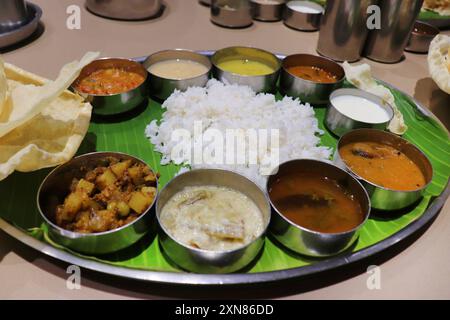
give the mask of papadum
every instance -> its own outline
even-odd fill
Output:
[[[428,61],[429,71],[432,78],[441,90],[449,94],[450,94],[450,37],[445,35],[437,35],[432,41],[430,45],[428,56]]]
[[[74,156],[87,132],[90,122],[92,107],[89,103],[85,103],[81,97],[66,90],[78,76],[82,68],[97,58],[99,53],[88,52],[81,60],[64,65],[55,81],[50,81],[28,72],[8,63],[0,62],[0,180],[4,179],[15,170],[23,172],[27,172],[58,165],[68,161]]]
[[[403,115],[396,104],[395,98],[390,90],[386,87],[376,82],[371,73],[371,69],[370,65],[366,64],[351,66],[348,62],[344,62],[343,67],[345,71],[347,80],[359,89],[366,91],[379,97],[392,106],[394,110],[394,116],[390,123],[389,122],[388,130],[395,134],[402,135],[406,132],[408,128],[404,121]]]

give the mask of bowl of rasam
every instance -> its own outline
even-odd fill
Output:
[[[349,248],[358,238],[359,231],[368,218],[370,211],[370,202],[368,194],[360,182],[347,172],[329,163],[315,160],[302,159],[290,161],[280,165],[276,174],[269,176],[266,188],[273,210],[270,232],[282,244],[288,248],[300,254],[317,257],[325,257],[337,254]]]

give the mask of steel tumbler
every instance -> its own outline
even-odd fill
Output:
[[[409,38],[422,6],[424,0],[380,0],[381,14],[381,29],[370,31],[363,54],[370,59],[385,63],[396,63],[402,59],[404,50],[408,42]]]
[[[369,15],[368,10],[371,5],[377,4],[378,0],[329,0],[326,5],[324,14],[321,21],[318,45],[317,49],[318,53],[322,55],[337,61],[346,61],[353,62],[359,60],[368,34],[367,21]]]
[[[25,0],[0,0],[0,30],[7,31],[15,29],[27,23],[28,21],[28,14]]]

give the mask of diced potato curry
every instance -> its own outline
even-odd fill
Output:
[[[56,222],[58,226],[71,231],[83,233],[95,233],[109,231],[123,226],[132,222],[148,209],[153,202],[157,192],[156,188],[158,176],[151,171],[146,165],[131,160],[120,160],[114,157],[109,157],[104,160],[104,165],[90,169],[86,169],[86,173],[82,179],[73,179],[70,188],[70,194],[65,198],[64,203],[58,206],[56,210]]]

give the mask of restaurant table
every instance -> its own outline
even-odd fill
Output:
[[[240,287],[230,286],[208,287],[178,286],[139,282],[81,269],[81,288],[73,290],[67,288],[67,264],[48,257],[0,231],[0,299],[95,299],[126,298],[279,298],[302,299],[375,299],[405,298],[420,299],[450,298],[450,199],[445,205],[436,219],[418,232],[383,252],[365,260],[331,271],[304,278],[268,284]],[[143,56],[166,48],[184,48],[196,50],[217,49],[234,45],[252,46],[283,54],[300,53],[315,53],[318,36],[318,32],[299,32],[284,26],[282,22],[269,23],[257,22],[247,29],[225,29],[212,24],[209,19],[209,8],[201,5],[195,0],[165,0],[165,10],[161,16],[152,20],[132,22],[103,19],[90,13],[84,7],[84,0],[34,0],[43,10],[42,24],[32,39],[2,52],[5,60],[42,76],[54,79],[63,64],[79,58],[87,51],[100,51],[102,56],[121,57],[134,57]],[[430,78],[425,55],[406,53],[403,61],[396,64],[381,64],[364,59],[360,62],[370,63],[376,77],[393,85],[414,97],[430,110],[449,128],[450,124],[450,96],[440,91]],[[73,30],[67,28],[66,21],[69,16],[66,12],[68,5],[79,5],[81,12],[81,28]],[[366,269],[372,264],[380,267],[380,288],[370,290],[367,284],[370,276]]]

